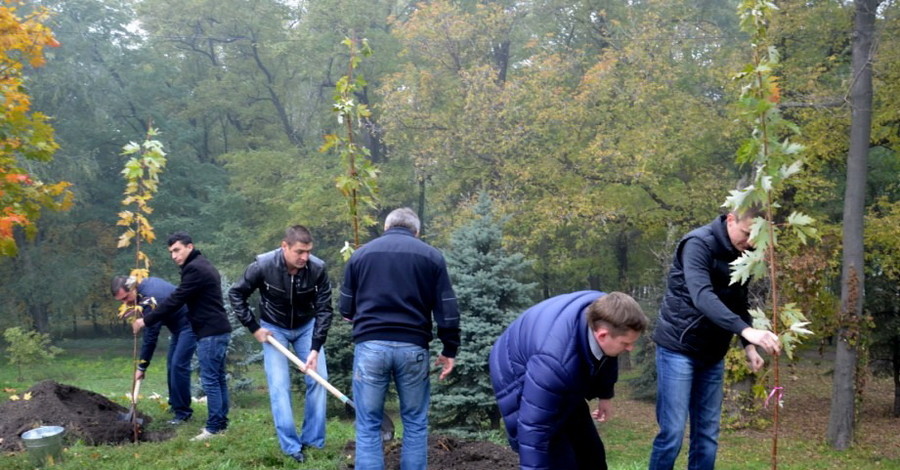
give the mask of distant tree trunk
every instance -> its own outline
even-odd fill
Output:
[[[841,295],[841,320],[835,358],[831,407],[827,436],[829,444],[839,450],[846,450],[851,446],[854,435],[856,380],[858,361],[858,343],[862,332],[861,317],[864,293],[863,221],[867,171],[867,159],[870,143],[872,114],[871,109],[873,92],[871,63],[876,9],[881,0],[855,0],[855,13],[852,48],[852,79],[850,87],[851,125],[843,215],[843,245]]]
[[[423,175],[419,177],[418,186],[419,184],[418,207],[417,213],[420,220],[420,234],[424,232],[424,227],[426,204],[427,177]]]
[[[77,338],[78,334],[78,325],[77,327],[78,314],[76,309],[71,309],[72,331],[72,336],[73,338]]]
[[[502,84],[506,82],[510,55],[510,41],[506,40],[494,46],[493,54],[496,68],[497,68],[497,83]]]
[[[27,311],[32,321],[33,327],[37,332],[45,334],[49,332],[49,316],[46,304],[33,301],[31,301],[27,307]]]
[[[900,417],[900,340],[896,336],[892,342],[893,373],[894,393],[893,416],[896,417]]]
[[[41,290],[33,288],[28,292],[22,292],[26,302],[25,310],[32,322],[32,328],[40,333],[49,333],[49,317],[47,309],[47,303],[34,298],[36,294],[40,296]],[[41,278],[36,274],[37,269],[31,256],[31,252],[38,240],[28,241],[21,230],[17,230],[14,235],[16,240],[17,245],[21,247],[16,256],[15,262],[19,270],[19,274],[25,279],[30,279],[32,280]]]

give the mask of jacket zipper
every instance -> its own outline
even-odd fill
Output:
[[[703,319],[702,315],[688,325],[682,332],[679,337],[679,342],[683,343],[684,342],[683,338],[686,333],[698,323]]]
[[[287,310],[288,310],[287,314],[289,315],[289,325],[291,330],[293,330],[293,321],[294,317],[293,312],[293,303],[294,281],[294,275],[292,274],[290,275],[289,300],[289,304]]]

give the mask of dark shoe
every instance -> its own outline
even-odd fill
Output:
[[[300,463],[304,463],[305,459],[305,457],[302,451],[302,450],[290,455],[296,462]]]
[[[168,421],[167,422],[168,425],[173,426],[178,426],[184,424],[190,420],[190,416],[186,418],[175,418]]]

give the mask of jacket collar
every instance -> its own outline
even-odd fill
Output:
[[[717,243],[715,249],[718,252],[715,254],[728,254],[733,255],[739,251],[733,246],[727,231],[727,226],[726,215],[720,215],[711,225],[713,235]]]
[[[589,344],[591,352],[593,356],[597,361],[601,361],[605,356],[603,351],[593,334],[593,330],[591,329],[590,325],[587,325],[588,344]]]
[[[394,235],[394,234],[399,235],[404,235],[408,236],[415,237],[415,235],[412,230],[404,227],[392,227],[384,232],[384,236],[389,234]]]
[[[201,253],[198,249],[194,248],[188,256],[184,263],[180,268],[182,270],[190,263],[194,260],[199,256],[201,255]]]

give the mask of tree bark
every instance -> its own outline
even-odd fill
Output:
[[[855,0],[855,13],[852,43],[852,78],[850,89],[851,122],[843,216],[843,246],[841,294],[841,320],[835,358],[830,418],[826,438],[830,445],[839,450],[846,450],[851,446],[854,435],[856,380],[858,356],[857,349],[862,331],[861,317],[864,294],[863,222],[867,169],[867,160],[870,142],[872,115],[872,72],[871,63],[876,9],[881,0]]]
[[[893,413],[893,417],[900,417],[900,341],[895,337],[892,343],[892,353],[893,365],[892,369],[893,373],[894,392]]]

